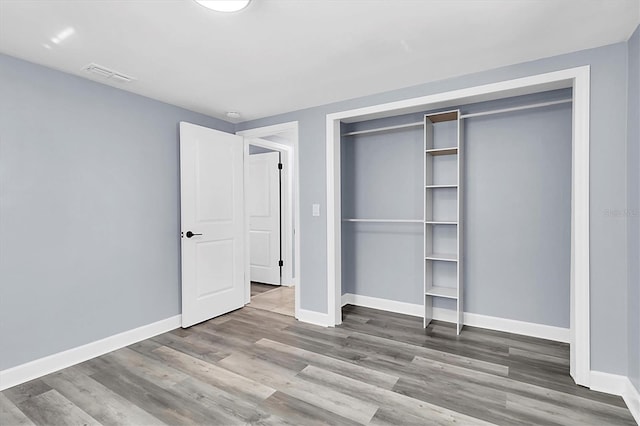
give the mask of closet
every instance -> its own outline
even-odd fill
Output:
[[[458,334],[462,329],[464,312],[568,328],[569,301],[570,208],[571,144],[571,89],[562,89],[537,94],[346,124],[341,126],[342,293],[372,306],[389,306],[388,310],[421,316],[426,328],[434,318],[455,323]]]

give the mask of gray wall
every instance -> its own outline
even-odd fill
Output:
[[[421,219],[423,215],[422,199],[423,177],[423,131],[416,129],[405,129],[388,133],[368,134],[344,138],[342,146],[342,218],[352,218]],[[423,248],[422,224],[355,223],[343,222],[342,242],[343,246],[342,292],[418,304],[422,304],[423,284],[422,278]],[[391,124],[384,120],[380,127]]]
[[[570,303],[571,157],[572,112],[569,103],[550,107],[475,118],[465,120],[466,157],[465,172],[465,311],[492,316],[568,328],[570,324]]]
[[[465,271],[464,290],[465,312],[569,328],[571,191],[571,104],[562,104],[544,108],[466,119],[464,125],[466,158],[465,173]],[[345,137],[342,146],[342,218],[375,218],[418,219],[422,217],[423,165],[423,132],[420,127],[386,132]],[[343,292],[417,304],[423,304],[422,224],[343,223]],[[460,107],[463,113],[486,111],[551,100],[572,98],[570,89]],[[412,114],[410,120],[406,116],[347,125],[345,131],[420,121],[422,116]],[[456,218],[455,203],[456,190],[438,190],[434,195],[451,198],[450,209],[443,218]],[[450,240],[454,245],[445,251],[455,251],[455,231],[449,236],[442,234],[455,229],[439,226],[437,236],[440,243]],[[436,306],[455,309],[455,304],[436,298]],[[436,157],[447,161],[454,157]],[[445,182],[455,182],[454,176]]]
[[[628,201],[627,220],[628,242],[628,308],[629,346],[628,350],[629,364],[629,376],[636,389],[640,390],[640,129],[640,27],[637,27],[629,42],[628,47],[628,73],[629,77],[628,90],[628,135],[627,168],[628,178],[627,187]]]
[[[299,121],[300,140],[301,242],[301,308],[319,312],[327,312],[326,297],[327,292],[326,209],[325,118],[328,113],[420,96],[585,65],[591,65],[591,115],[598,118],[591,121],[591,290],[592,370],[626,375],[627,369],[627,235],[625,218],[605,215],[607,209],[625,209],[627,204],[626,186],[627,66],[627,42],[611,45],[505,67],[487,71],[298,111],[243,123],[236,127],[241,130],[290,121]],[[321,217],[311,217],[312,203],[321,203]]]
[[[179,204],[179,167],[178,122],[183,120],[227,131],[234,131],[231,124],[80,78],[5,56],[0,54],[0,343],[0,369],[4,369],[179,314],[180,309]]]

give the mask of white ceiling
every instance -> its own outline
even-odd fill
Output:
[[[210,11],[189,0],[0,0],[0,52],[74,74],[101,81],[81,70],[91,61],[135,77],[136,81],[127,84],[108,82],[116,87],[230,121],[238,121],[243,121],[483,70],[627,40],[640,20],[640,0],[253,0],[248,9],[234,14],[222,14]],[[75,31],[57,45],[50,41],[68,26]],[[242,118],[234,120],[225,117],[226,111],[241,111]]]

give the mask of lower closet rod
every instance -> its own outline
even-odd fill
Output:
[[[401,219],[342,219],[342,221],[347,222],[361,222],[382,223],[423,223],[424,221],[423,220]]]

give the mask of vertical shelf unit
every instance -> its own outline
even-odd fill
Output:
[[[456,302],[456,326],[458,335],[463,327],[463,273],[462,269],[463,251],[462,243],[463,221],[462,213],[463,187],[463,144],[462,129],[459,110],[425,115],[424,120],[424,298],[424,328],[433,320],[434,301],[438,299],[448,299]]]

